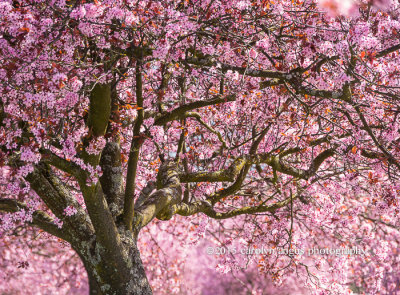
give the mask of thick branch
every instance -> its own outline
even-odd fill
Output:
[[[192,182],[233,182],[242,169],[247,164],[252,164],[263,163],[268,165],[279,172],[303,179],[307,179],[316,173],[321,164],[329,157],[333,156],[335,149],[328,149],[322,152],[314,158],[308,170],[292,167],[284,163],[282,159],[289,154],[301,151],[301,148],[294,148],[284,151],[276,156],[272,156],[268,153],[255,154],[236,158],[228,168],[213,172],[204,171],[191,173],[181,173],[180,178],[181,182],[187,183]]]
[[[315,89],[308,87],[301,86],[298,82],[289,81],[291,85],[295,90],[297,93],[307,95],[324,98],[335,99],[347,101],[351,100],[347,92],[343,91],[334,91],[318,89]]]
[[[108,204],[114,217],[119,213],[120,206],[122,205],[122,175],[121,156],[119,144],[116,142],[109,141],[103,149],[100,161],[100,166],[102,169],[103,174],[100,178],[100,182]]]
[[[38,227],[43,230],[57,237],[70,242],[71,238],[70,234],[62,228],[61,229],[56,226],[54,222],[54,219],[49,216],[46,212],[39,210],[35,210],[32,215],[32,220],[31,224]],[[22,210],[27,211],[29,210],[25,204],[12,199],[0,199],[0,211],[14,213]]]
[[[215,204],[223,198],[232,195],[240,189],[244,181],[251,166],[251,163],[250,163],[246,161],[244,165],[234,183],[229,186],[228,187],[217,192],[208,197],[207,200],[211,202],[213,206]]]
[[[264,70],[260,70],[243,67],[239,67],[219,62],[211,58],[200,58],[192,57],[185,60],[187,63],[200,66],[209,67],[218,65],[224,73],[228,70],[235,71],[243,75],[252,77],[269,78],[272,80],[260,82],[260,89],[276,85],[283,84],[286,80],[296,91],[296,93],[319,97],[323,98],[340,99],[348,102],[350,98],[347,92],[342,89],[342,91],[334,91],[319,89],[314,89],[302,86],[298,75],[305,72],[308,68],[298,68],[287,73],[279,71]],[[321,66],[325,63],[336,58],[336,57],[322,59],[317,65]]]
[[[400,44],[396,44],[398,45],[395,45],[379,52],[374,56],[377,58],[383,57],[385,56],[400,49]]]
[[[331,148],[326,150],[322,152],[314,158],[308,170],[306,170],[290,166],[286,164],[282,161],[280,156],[272,156],[268,154],[258,154],[253,161],[260,163],[264,163],[268,165],[277,171],[285,174],[293,176],[298,178],[307,180],[317,172],[321,164],[328,158],[334,155],[335,149]]]
[[[203,107],[207,106],[214,105],[221,103],[235,101],[237,96],[231,95],[223,97],[216,95],[213,99],[192,102],[181,106],[169,112],[159,115],[155,120],[154,124],[160,126],[164,125],[168,122],[179,119],[186,118],[186,112]]]
[[[84,148],[82,152],[81,157],[85,162],[93,166],[97,166],[99,162],[101,154],[91,154],[87,153],[85,149],[87,148],[91,140],[95,139],[97,137],[103,136],[105,135],[110,118],[111,110],[111,84],[96,84],[92,90],[90,94],[90,100],[88,118],[86,124],[89,129],[89,133],[83,140],[83,146]]]
[[[246,159],[242,157],[237,157],[228,168],[213,172],[209,172],[203,171],[205,172],[186,173],[180,175],[180,181],[185,183],[192,182],[225,182],[223,181],[233,182],[242,169],[246,163]]]
[[[40,153],[44,156],[42,158],[44,162],[53,166],[63,171],[72,175],[79,181],[85,182],[88,177],[88,172],[84,170],[76,164],[65,159],[64,159],[48,150],[44,149],[40,149]]]
[[[87,126],[95,137],[102,136],[105,134],[108,124],[111,112],[111,84],[96,84],[90,94],[90,102],[88,118]]]
[[[47,165],[41,162],[34,170],[33,172],[27,175],[26,179],[30,184],[31,187],[39,196],[54,214],[63,221],[68,230],[73,231],[76,235],[76,237],[93,233],[93,227],[87,215],[75,198],[71,195],[60,180],[55,176]],[[76,215],[66,217],[64,214],[64,210],[68,207],[74,207],[77,211]]]
[[[264,81],[260,82],[259,84],[260,90],[266,88],[273,86],[284,84],[284,80],[280,79],[270,79],[272,80]]]
[[[133,132],[133,136],[129,156],[128,162],[126,182],[124,203],[123,218],[124,223],[127,228],[131,230],[132,228],[132,223],[134,216],[134,199],[136,175],[139,158],[140,147],[142,142],[142,138],[140,133],[140,129],[143,123],[144,118],[143,105],[143,86],[141,68],[141,64],[138,60],[136,67],[136,95],[138,110],[138,114],[134,125]]]
[[[100,183],[98,182],[97,184],[90,187],[86,186],[83,191],[88,212],[96,233],[96,238],[98,242],[109,249],[122,249],[120,238],[116,225],[109,209]]]
[[[188,216],[193,215],[199,213],[203,213],[212,218],[217,219],[226,219],[245,214],[252,214],[270,212],[274,212],[280,208],[284,207],[297,198],[297,196],[291,197],[279,202],[269,205],[262,205],[253,207],[249,206],[243,207],[226,212],[218,212],[213,209],[211,204],[206,201],[200,201],[190,204],[180,204],[174,206],[174,213],[184,216]]]
[[[284,72],[267,70],[258,70],[254,69],[235,66],[215,61],[210,58],[200,58],[190,57],[185,60],[187,63],[199,66],[209,67],[219,65],[222,71],[227,71],[229,70],[238,72],[239,74],[243,74],[247,76],[255,77],[274,78],[284,78],[285,74]]]
[[[172,162],[164,162],[161,166],[157,178],[157,189],[145,199],[141,199],[135,207],[136,214],[135,215],[135,230],[139,230],[146,225],[153,219],[156,217],[163,220],[170,219],[174,213],[173,206],[181,202],[182,194],[181,183],[180,185],[178,169],[176,163],[171,161]],[[153,186],[148,188],[152,190]]]

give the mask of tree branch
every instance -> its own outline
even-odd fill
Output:
[[[34,169],[34,171],[26,176],[26,180],[29,182],[31,187],[39,196],[49,208],[58,218],[62,220],[67,228],[66,230],[73,231],[78,238],[93,233],[93,227],[86,213],[76,200],[69,192],[58,178],[55,176],[47,165],[43,163],[39,163]],[[77,213],[71,216],[65,216],[64,211],[68,207],[72,207],[76,209]]]
[[[134,228],[138,231],[156,217],[162,220],[166,220],[171,218],[173,214],[173,206],[181,202],[182,194],[181,183],[180,185],[178,169],[176,162],[170,161],[165,161],[160,168],[157,177],[157,189],[146,198],[137,202],[137,206],[135,206],[135,213]],[[153,186],[148,188],[152,190]]]
[[[186,173],[180,175],[180,181],[185,183],[192,182],[223,182],[227,181],[232,183],[246,163],[246,159],[243,157],[237,157],[227,169],[222,169],[218,171],[212,172],[204,172]]]
[[[103,174],[100,178],[100,182],[107,201],[109,207],[114,217],[118,214],[122,205],[122,201],[121,199],[123,194],[122,187],[123,185],[121,160],[121,156],[119,143],[115,142],[109,141],[103,149],[100,161],[100,166],[102,170]]]
[[[132,230],[132,223],[134,216],[134,197],[136,184],[135,183],[136,179],[137,167],[139,159],[140,145],[141,147],[142,139],[140,132],[140,129],[143,123],[144,118],[143,103],[143,86],[141,68],[141,62],[137,60],[136,71],[136,95],[138,110],[137,109],[138,114],[134,124],[132,141],[129,155],[127,171],[125,193],[123,215],[123,220],[126,227],[130,230]]]
[[[203,107],[217,104],[222,103],[235,101],[237,96],[233,95],[222,97],[219,95],[215,95],[213,99],[192,102],[181,106],[169,112],[156,116],[154,124],[160,126],[164,125],[168,122],[175,120],[187,117],[186,112]]]
[[[383,57],[385,56],[400,49],[400,44],[396,44],[398,45],[395,45],[379,52],[374,56],[377,58]]]
[[[85,182],[88,177],[89,177],[88,172],[84,170],[76,164],[65,159],[61,157],[46,149],[40,148],[40,152],[43,156],[42,158],[44,162],[53,166],[61,170],[70,174],[75,177],[78,181]]]
[[[247,76],[253,77],[276,78],[280,79],[286,77],[284,72],[277,71],[263,70],[259,70],[241,67],[234,66],[227,64],[218,62],[209,58],[200,58],[190,57],[185,60],[186,63],[195,65],[200,66],[209,67],[219,65],[222,71],[227,71],[229,70],[238,72],[240,74],[244,74]]]
[[[186,119],[188,117],[192,117],[194,118],[202,125],[212,133],[216,135],[218,135],[217,136],[223,147],[227,149],[228,148],[226,142],[223,138],[220,132],[217,131],[206,123],[201,117],[199,113],[195,112],[187,112],[185,115]]]
[[[174,206],[174,213],[184,216],[188,216],[193,215],[199,213],[203,213],[212,218],[217,219],[226,219],[245,214],[252,214],[270,212],[274,212],[279,209],[289,204],[294,200],[298,198],[298,194],[296,196],[288,198],[282,201],[275,203],[271,205],[262,205],[253,207],[249,206],[243,207],[226,212],[218,212],[214,210],[209,202],[205,201],[200,201],[190,204],[179,204]]]
[[[353,106],[357,113],[366,131],[370,136],[373,141],[376,145],[391,162],[392,163],[399,169],[400,169],[400,164],[394,157],[378,140],[375,136],[364,116],[361,110],[358,105],[354,104],[353,105]]]
[[[80,157],[87,163],[93,166],[97,166],[100,159],[101,153],[93,155],[94,154],[89,154],[84,150],[89,144],[92,139],[105,135],[110,118],[111,112],[111,84],[96,84],[92,90],[90,94],[90,100],[88,118],[86,123],[89,129],[89,134],[83,139],[84,149]]]
[[[71,242],[72,238],[69,232],[62,228],[61,229],[56,226],[54,222],[54,219],[49,216],[46,212],[39,210],[35,210],[32,215],[32,222],[29,224],[36,226],[52,235],[67,241]],[[10,199],[4,199],[0,198],[0,211],[6,212],[13,213],[23,210],[25,211],[29,211],[29,208],[23,203],[16,200]]]

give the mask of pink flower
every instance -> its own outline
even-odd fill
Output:
[[[68,216],[72,216],[76,214],[77,213],[77,209],[76,208],[72,206],[68,206],[68,207],[64,209],[64,215]]]

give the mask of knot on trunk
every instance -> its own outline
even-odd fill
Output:
[[[140,228],[149,223],[152,219],[156,217],[161,220],[167,220],[171,218],[175,211],[173,206],[182,202],[182,190],[179,177],[180,173],[177,163],[172,161],[167,161],[161,164],[157,177],[156,188],[154,191],[154,184],[150,182],[143,190],[135,205],[136,215],[136,219],[135,224]],[[151,190],[152,192],[148,194]]]
[[[160,189],[167,187],[176,187],[180,186],[179,171],[180,173],[179,168],[176,162],[172,161],[166,161],[161,165],[157,175],[157,188]]]

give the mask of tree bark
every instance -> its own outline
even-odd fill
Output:
[[[88,279],[89,289],[89,295],[103,295],[103,294],[94,276],[91,272],[87,270]]]
[[[123,236],[123,253],[120,253],[127,259],[122,266],[120,261],[113,261],[111,253],[117,249],[107,249],[98,244],[95,240],[88,242],[83,242],[77,251],[84,265],[87,272],[90,291],[89,292],[90,295],[151,295],[153,294],[146,275],[140,255],[140,253],[134,240],[129,236]]]

